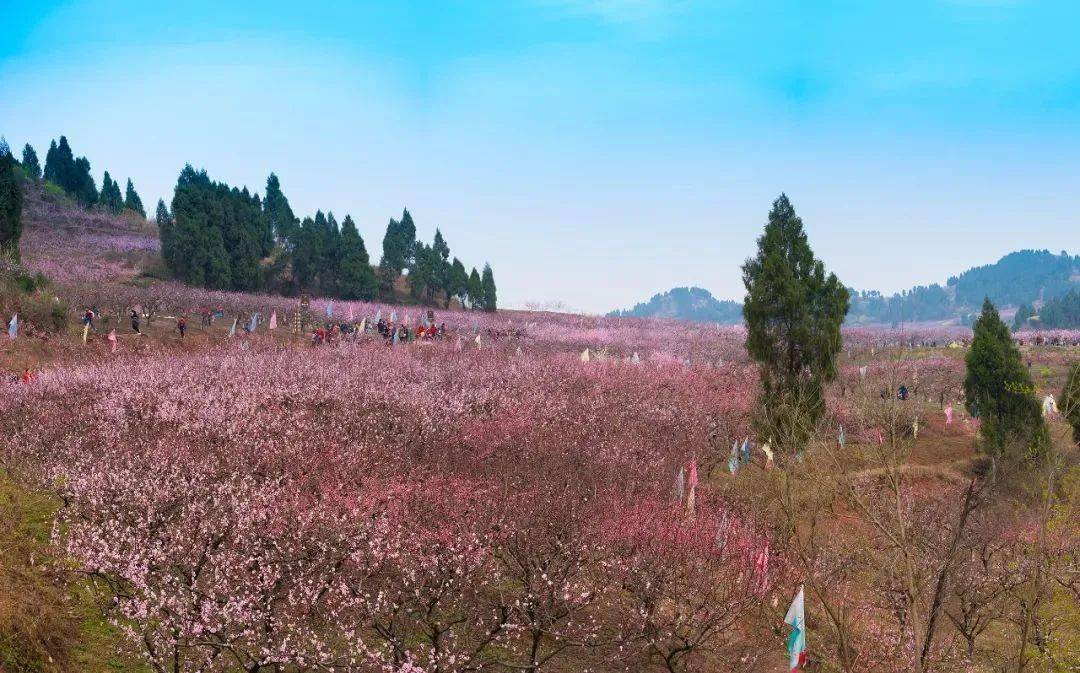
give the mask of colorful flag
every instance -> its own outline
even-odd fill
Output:
[[[277,328],[277,320],[276,311],[272,313],[269,321],[268,328],[272,330]]]
[[[765,469],[768,469],[773,466],[774,459],[774,455],[772,451],[768,442],[767,442],[760,447],[766,458],[765,465]]]
[[[953,416],[954,412],[951,404],[945,407],[944,412],[946,419],[946,426],[952,425],[953,420]]]
[[[1042,410],[1043,416],[1045,417],[1058,412],[1058,408],[1053,394],[1049,394],[1043,399]]]
[[[82,340],[83,344],[86,344],[90,327],[89,323],[85,323],[82,335]]]
[[[392,322],[396,322],[397,318],[397,316],[396,311],[391,311],[389,319]]]
[[[838,437],[837,439],[839,448],[843,449],[845,445],[846,441],[846,437],[844,429],[842,425],[839,428]]]
[[[737,472],[739,465],[739,445],[737,439],[735,441],[728,459],[728,467],[731,474],[735,474]]]
[[[859,367],[859,371],[860,379],[865,379],[867,372],[868,367],[864,365],[864,366]]]
[[[748,437],[745,437],[741,447],[740,454],[740,463],[749,463],[751,459],[751,454]]]
[[[673,495],[677,501],[681,502],[685,493],[685,472],[684,468],[680,466],[675,479],[673,490]]]
[[[804,590],[801,585],[799,590],[789,608],[785,617],[785,623],[793,628],[787,643],[790,671],[794,672],[805,665],[807,651],[806,644],[804,598]]]
[[[590,362],[590,352],[588,348],[587,348],[581,353],[580,358],[581,362],[586,363]]]
[[[327,304],[325,312],[327,317],[333,317],[333,310],[334,304],[332,300]]]
[[[232,324],[228,333],[228,337],[233,337],[235,334],[236,329],[238,321],[238,318],[234,318],[234,322]]]
[[[480,334],[477,334],[474,341],[478,349],[482,347],[481,337]]]
[[[9,322],[8,329],[8,333],[9,339],[13,340],[17,337],[17,333],[19,324],[18,317],[17,313],[12,316]]]
[[[635,365],[640,363],[640,358],[637,352],[635,351],[632,356],[630,362]]]
[[[355,322],[354,307],[350,302],[349,306],[348,317],[348,321],[350,324]]]
[[[254,332],[257,326],[258,322],[258,313],[254,313],[251,318],[248,328],[248,332]]]
[[[111,344],[111,352],[115,353],[117,345],[117,341],[116,330],[114,329],[110,331],[107,337],[108,340]]]

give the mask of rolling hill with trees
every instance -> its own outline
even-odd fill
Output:
[[[846,323],[859,325],[880,324],[896,325],[906,322],[934,322],[970,324],[978,313],[985,297],[1001,307],[1019,306],[1025,320],[1035,315],[1034,306],[1048,306],[1049,312],[1039,324],[1046,328],[1076,327],[1075,309],[1070,314],[1068,294],[1080,292],[1080,256],[1074,256],[1065,251],[1055,254],[1047,250],[1023,250],[1007,254],[995,263],[972,268],[948,279],[945,285],[935,284],[919,286],[888,296],[876,291],[860,291],[848,287],[852,305]],[[655,317],[734,324],[742,322],[740,302],[715,299],[707,290],[699,288],[674,288],[628,310],[611,312],[612,316]]]

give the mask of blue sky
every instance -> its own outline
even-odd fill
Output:
[[[213,178],[263,191],[267,173],[276,171],[296,213],[351,213],[376,258],[387,220],[409,206],[426,241],[438,226],[466,265],[493,264],[503,306],[559,301],[586,312],[625,307],[675,285],[701,285],[723,299],[742,297],[739,265],[753,250],[772,199],[786,191],[803,218],[814,249],[847,285],[891,291],[933,281],[1023,247],[1080,251],[1080,72],[1080,3],[1049,0],[910,0],[906,2],[726,0],[528,0],[260,3],[0,0],[0,130],[17,149],[29,140],[43,158],[50,139],[65,134],[96,172],[133,178],[146,204],[167,198],[184,163],[206,168]]]

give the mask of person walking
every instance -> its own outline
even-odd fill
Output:
[[[135,309],[131,309],[130,314],[132,328],[134,332],[141,335],[140,324],[140,318],[139,314]]]

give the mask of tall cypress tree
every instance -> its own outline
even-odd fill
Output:
[[[481,279],[482,305],[484,311],[489,312],[495,312],[497,307],[497,295],[495,283],[492,270],[490,264],[485,263],[483,270]]]
[[[449,276],[447,291],[447,308],[452,298],[456,298],[460,301],[463,309],[465,305],[465,299],[468,293],[469,277],[461,261],[455,257],[451,265]]]
[[[59,186],[61,186],[58,176],[60,169],[59,149],[56,141],[52,140],[46,155],[46,162],[43,171],[43,178]]]
[[[380,266],[386,274],[398,275],[407,264],[406,259],[406,253],[402,245],[401,226],[397,220],[391,218],[387,226],[382,245],[383,251]]]
[[[1008,328],[989,299],[985,299],[981,314],[975,324],[972,344],[966,358],[967,371],[964,383],[966,406],[970,413],[981,420],[981,433],[984,451],[996,459],[1006,457],[1015,459],[1038,457],[1048,446],[1049,437],[1030,375],[1013,341]]]
[[[759,366],[761,386],[755,422],[759,435],[788,453],[798,452],[805,446],[825,411],[824,385],[834,379],[837,373],[835,359],[842,346],[841,327],[849,307],[849,294],[833,273],[826,275],[823,263],[814,257],[800,219],[786,196],[782,194],[773,204],[763,234],[758,240],[757,257],[747,260],[743,267],[743,282],[747,291],[743,311],[747,326],[747,351]]]
[[[45,178],[59,186],[67,192],[73,194],[75,193],[75,160],[66,136],[61,135],[59,144],[53,142],[47,155],[44,173]]]
[[[80,204],[88,207],[97,203],[99,196],[91,171],[90,161],[85,157],[80,157],[74,161],[68,192],[73,195]],[[116,194],[119,195],[119,188],[116,186]]]
[[[293,284],[296,292],[317,292],[316,275],[323,256],[322,246],[323,237],[318,230],[313,218],[307,217],[302,222],[298,230],[294,236],[295,240],[292,256],[293,268]]]
[[[370,264],[369,256],[363,241],[351,216],[346,215],[341,225],[340,259],[337,270],[337,296],[346,299],[356,299],[369,300],[374,298],[377,290],[375,274]]]
[[[146,213],[141,199],[135,189],[132,180],[128,178],[125,191],[124,206],[129,209],[137,213],[145,219]]]
[[[122,211],[124,205],[120,193],[119,187],[117,183],[111,179],[109,172],[105,170],[99,199],[99,204],[108,211],[114,213],[118,213]]]
[[[27,176],[34,181],[40,180],[42,176],[42,168],[35,150],[29,143],[26,143],[22,152],[22,166]]]
[[[482,308],[484,298],[483,287],[481,277],[475,267],[471,271],[468,279],[467,292],[469,304],[472,309]]]
[[[0,148],[0,255],[17,262],[19,261],[19,242],[22,231],[22,191],[15,174],[15,160],[8,150]]]
[[[263,208],[274,236],[280,242],[290,247],[295,246],[295,238],[299,230],[299,222],[295,216],[286,197],[282,192],[279,180],[275,173],[271,173],[267,179],[265,198],[263,202]]]
[[[399,247],[403,255],[403,267],[410,266],[414,261],[416,242],[416,228],[411,215],[406,207],[403,212],[398,229],[399,243]]]

